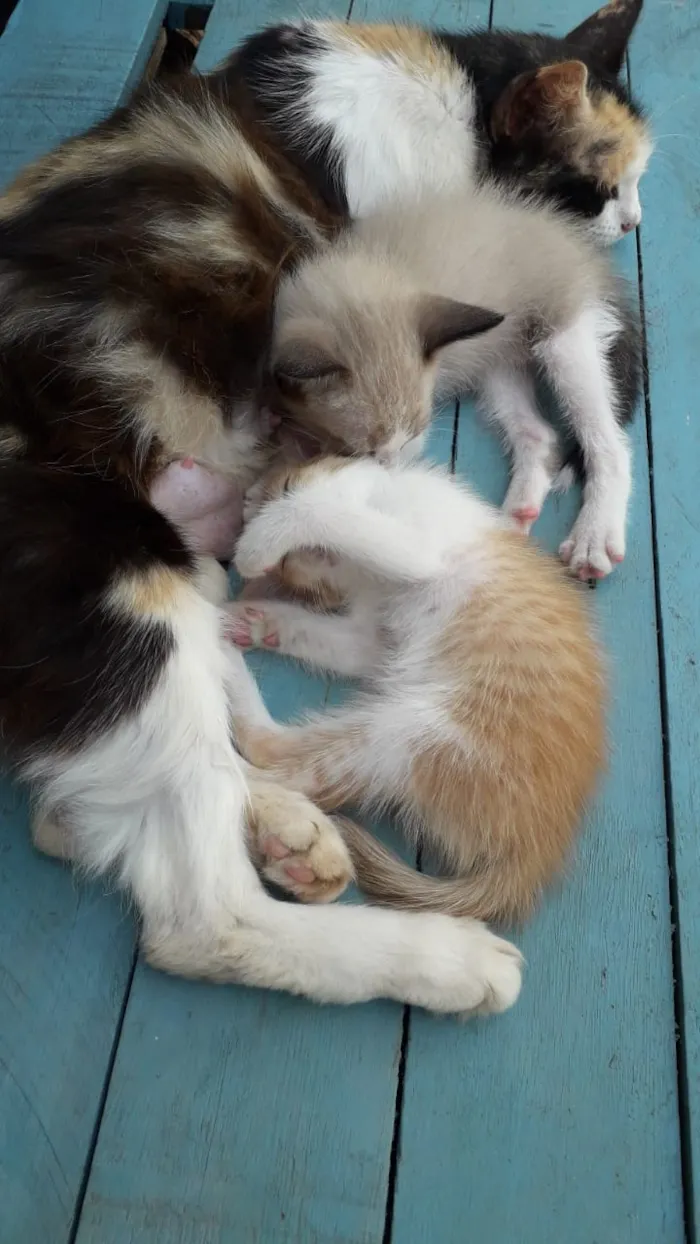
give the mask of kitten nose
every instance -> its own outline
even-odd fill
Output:
[[[621,228],[623,233],[626,234],[634,230],[636,226],[634,222],[630,220],[625,220],[621,222]]]

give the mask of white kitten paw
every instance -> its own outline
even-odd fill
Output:
[[[246,649],[251,647],[273,649],[279,648],[280,638],[275,620],[268,615],[263,608],[264,602],[258,601],[251,605],[234,602],[227,605],[225,609],[224,636],[238,647]]]
[[[535,463],[515,469],[503,505],[504,510],[524,533],[528,534],[533,524],[539,516],[543,504],[552,486],[552,474],[542,463]]]
[[[514,1004],[520,993],[523,961],[520,953],[515,946],[491,933],[486,926],[477,921],[440,916],[422,917],[424,927],[421,932],[422,953],[414,963],[422,978],[408,987],[406,1000],[432,1011],[458,1014],[464,1017],[504,1011]]]
[[[571,574],[583,580],[605,578],[625,557],[625,517],[591,503],[585,503],[569,536],[560,546],[559,553],[562,560],[569,568]]]
[[[252,792],[256,825],[253,848],[257,863],[266,879],[306,903],[325,903],[337,898],[355,877],[348,850],[339,831],[331,820],[303,795],[280,787],[278,792],[271,786],[269,790],[254,787]]]

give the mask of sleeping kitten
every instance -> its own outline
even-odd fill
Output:
[[[555,433],[539,414],[529,371],[539,367],[553,385],[584,460],[587,475],[581,512],[560,553],[575,574],[587,578],[605,576],[624,557],[626,512],[630,488],[630,456],[622,426],[632,415],[639,389],[639,330],[620,283],[603,253],[587,243],[576,224],[545,205],[520,201],[488,185],[429,199],[417,206],[388,208],[355,222],[350,232],[305,260],[282,279],[277,297],[269,371],[275,391],[269,399],[287,417],[336,437],[339,445],[385,460],[420,451],[436,391],[441,398],[475,387],[513,454],[513,474],[504,506],[526,531],[534,521],[561,464]]]
[[[405,25],[370,25],[324,21],[306,21],[269,28],[249,39],[218,72],[252,115],[264,120],[268,133],[291,155],[305,176],[336,207],[358,217],[388,203],[419,196],[423,191],[451,189],[476,173],[491,172],[524,193],[536,192],[586,220],[597,240],[610,245],[640,222],[638,186],[652,148],[646,121],[620,79],[627,46],[642,8],[642,0],[613,0],[564,37],[494,30],[455,34]]]
[[[312,577],[342,594],[347,603],[345,612],[325,615],[279,600],[230,605],[229,634],[242,647],[258,642],[322,669],[364,679],[365,690],[346,705],[296,726],[278,726],[247,688],[233,692],[236,741],[252,763],[331,810],[351,802],[374,808],[397,804],[410,833],[437,847],[459,880],[428,880],[401,864],[357,827],[345,827],[361,888],[382,903],[511,922],[528,914],[544,886],[562,867],[605,758],[602,663],[582,595],[553,564],[508,527],[507,520],[435,468],[323,459],[267,477],[262,507],[243,532],[235,557],[238,572],[250,579],[274,562],[286,584],[308,586]]]

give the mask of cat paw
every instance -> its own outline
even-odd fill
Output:
[[[528,534],[532,526],[539,516],[543,504],[552,486],[552,478],[550,472],[540,463],[522,470],[515,470],[503,506],[505,511],[524,534]]]
[[[306,903],[329,903],[341,894],[354,877],[350,855],[339,831],[330,819],[305,797],[281,787],[278,793],[273,789],[263,794],[253,791],[256,824],[255,847],[260,869],[266,879]]]
[[[245,649],[250,647],[273,649],[280,647],[280,638],[276,622],[261,608],[262,602],[251,605],[235,602],[226,606],[225,613],[224,636],[237,646]]]
[[[501,1012],[510,1008],[519,996],[522,980],[523,958],[515,946],[495,935],[483,923],[470,919],[456,919],[446,916],[418,916],[423,921],[420,936],[421,953],[414,958],[415,968],[423,978],[407,990],[405,1000],[439,1013],[455,1013],[464,1018]]]
[[[624,518],[609,514],[597,507],[584,505],[568,538],[560,545],[559,554],[572,575],[582,580],[601,579],[610,574],[615,566],[623,561],[625,554],[625,529]]]

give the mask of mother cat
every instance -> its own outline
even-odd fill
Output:
[[[322,1000],[353,1001],[383,994],[439,1010],[499,1009],[512,1003],[519,989],[518,953],[474,922],[358,909],[309,909],[277,903],[264,892],[249,858],[246,827],[268,875],[279,879],[279,860],[264,847],[281,839],[293,853],[287,881],[314,874],[321,898],[336,892],[351,873],[347,853],[333,826],[303,798],[272,788],[234,753],[229,736],[227,687],[243,675],[242,659],[221,641],[219,610],[224,586],[214,560],[194,554],[218,552],[201,532],[183,534],[149,503],[153,488],[166,512],[174,506],[165,471],[197,470],[205,487],[210,467],[241,490],[260,469],[266,432],[253,397],[259,388],[274,290],[279,274],[339,227],[344,213],[325,200],[230,88],[226,72],[145,96],[29,169],[0,201],[0,572],[4,589],[0,621],[0,721],[6,754],[34,788],[36,844],[96,871],[112,869],[140,907],[146,954],[168,970],[285,988]],[[477,312],[463,332],[484,331],[493,319]],[[434,349],[442,344],[432,315]],[[455,331],[447,316],[444,340]]]

